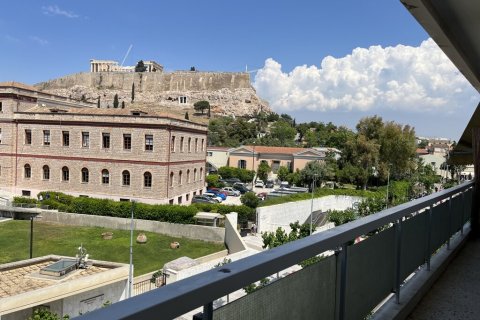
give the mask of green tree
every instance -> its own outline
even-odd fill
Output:
[[[220,180],[220,176],[216,174],[210,174],[205,177],[207,184],[208,187],[215,187],[217,188],[222,187],[225,185],[218,180]]]
[[[243,195],[242,195],[240,199],[241,203],[251,208],[256,208],[258,205],[260,201],[260,199],[256,196],[254,192],[247,192]]]
[[[144,64],[143,60],[139,60],[141,61],[138,61],[135,67],[135,72],[144,72],[148,69],[147,68]]]
[[[194,103],[194,110],[198,112],[201,111],[202,114],[204,114],[204,111],[210,109],[210,105],[208,101],[202,100]]]
[[[68,315],[61,317],[57,314],[49,310],[48,308],[44,307],[40,307],[36,309],[35,309],[32,316],[27,319],[30,320],[65,320],[70,319]]]
[[[122,100],[121,107],[123,110],[125,107],[125,101]]]
[[[290,172],[288,168],[285,166],[280,166],[277,171],[277,176],[280,181],[287,181],[287,178]]]
[[[267,180],[268,176],[271,171],[271,169],[267,162],[262,161],[258,166],[257,171],[257,176],[260,180],[265,181]]]
[[[271,130],[271,134],[272,138],[277,139],[283,147],[284,146],[288,146],[293,145],[294,139],[296,134],[296,130],[290,124],[285,121],[278,121],[272,126]]]
[[[300,172],[300,174],[301,180],[303,184],[308,186],[311,187],[314,180],[317,187],[321,185],[321,183],[324,179],[326,172],[326,168],[325,163],[317,161],[311,161],[306,164],[306,166]]]
[[[118,108],[119,104],[118,94],[115,94],[114,98],[113,105],[114,108]]]
[[[273,112],[272,112],[268,114],[267,119],[268,122],[274,122],[278,121],[280,117],[279,116],[277,113]]]

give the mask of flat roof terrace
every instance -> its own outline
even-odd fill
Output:
[[[91,260],[91,264],[85,269],[78,269],[58,278],[40,274],[40,269],[44,268],[62,259],[75,259],[75,258],[52,255],[0,265],[0,316],[6,314],[45,303],[60,299],[106,285],[127,279],[129,268],[128,264]]]

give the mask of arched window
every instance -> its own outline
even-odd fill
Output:
[[[173,187],[174,175],[174,174],[172,171],[170,174],[169,183],[170,187]]]
[[[44,165],[43,168],[43,180],[49,180],[50,178],[50,169],[48,165]]]
[[[203,168],[204,167],[200,168],[200,174],[199,179],[200,181],[203,180]]]
[[[105,170],[102,170],[102,184],[109,184],[109,171],[107,169],[103,169]]]
[[[122,173],[122,184],[125,186],[129,186],[130,184],[130,172],[126,170],[125,169]]]
[[[144,175],[144,187],[148,187],[148,188],[152,187],[152,174],[149,172],[145,172]]]
[[[187,183],[190,183],[191,182],[190,177],[190,171],[188,168],[187,173]]]
[[[69,181],[69,168],[65,166],[62,169],[62,181]]]
[[[24,167],[24,177],[28,179],[32,178],[31,177],[31,166],[29,164],[25,164]]]
[[[89,181],[89,170],[86,168],[82,168],[81,171],[81,179],[82,183],[88,183]]]
[[[179,171],[179,185],[181,185],[183,181],[182,180],[182,173],[183,175],[182,171]]]
[[[197,181],[197,169],[196,168],[194,169],[193,180],[194,182]]]

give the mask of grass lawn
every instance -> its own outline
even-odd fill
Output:
[[[75,227],[34,221],[33,257],[37,257],[52,254],[62,255],[74,257],[77,252],[77,248],[82,244],[87,250],[91,259],[101,260],[125,263],[129,263],[130,231],[114,230],[97,227]],[[146,244],[137,244],[135,240],[140,231],[134,231],[133,258],[135,276],[158,270],[167,262],[183,256],[198,258],[225,249],[225,245],[196,240],[170,237],[150,232],[144,232],[149,240]],[[0,223],[0,264],[17,261],[29,258],[30,220],[14,220]],[[113,240],[103,240],[100,234],[107,231],[113,232]],[[179,249],[171,249],[169,244],[173,241],[177,241],[181,244]]]

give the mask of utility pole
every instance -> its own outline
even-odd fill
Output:
[[[129,271],[129,279],[128,277],[129,283],[128,298],[132,297],[133,283],[133,238],[134,218],[134,213],[135,201],[132,201],[131,211],[131,215],[130,236],[130,250]]]
[[[313,229],[313,198],[315,185],[315,181],[317,176],[317,174],[314,174],[314,177],[312,182],[311,199],[311,207],[310,224],[310,235],[312,235]]]

